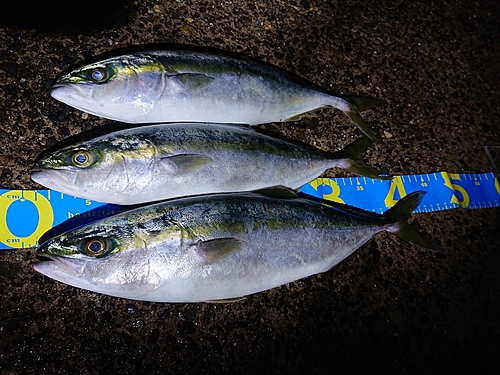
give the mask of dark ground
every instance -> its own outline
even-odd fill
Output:
[[[111,374],[257,373],[366,374],[475,374],[497,363],[500,350],[500,229],[498,209],[456,210],[416,215],[416,219],[444,249],[444,254],[431,253],[384,233],[332,270],[231,304],[161,304],[122,300],[69,287],[37,274],[32,268],[34,249],[0,252],[0,374],[104,373]],[[388,149],[374,145],[366,157],[373,166],[397,175],[432,172],[477,173],[491,170],[482,146],[500,143],[499,119],[500,3],[496,0],[419,1],[223,1],[101,1],[51,2],[16,1],[1,9],[0,20],[0,187],[27,189],[42,188],[29,180],[29,171],[36,156],[67,137],[111,123],[60,104],[50,97],[47,82],[72,64],[99,53],[136,44],[175,43],[216,48],[243,53],[289,70],[335,92],[375,96],[386,99],[388,104],[365,115],[387,140]],[[302,122],[266,126],[290,138],[301,140],[333,152],[359,136],[359,132],[340,111],[322,110],[306,116]],[[342,175],[338,170],[327,176]]]

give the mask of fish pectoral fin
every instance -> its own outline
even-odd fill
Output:
[[[204,241],[199,240],[198,245],[199,249],[204,253],[205,257],[205,264],[212,264],[216,262],[226,258],[231,255],[240,250],[242,246],[242,241],[238,239],[234,238],[220,238]]]
[[[199,73],[184,73],[182,74],[178,74],[170,77],[176,79],[187,89],[191,91],[200,91],[211,83],[215,78],[211,76]]]
[[[173,163],[176,167],[178,173],[190,173],[195,172],[199,170],[203,167],[211,162],[212,158],[204,155],[198,154],[178,154],[180,155],[168,156],[163,157],[160,159],[166,162]]]

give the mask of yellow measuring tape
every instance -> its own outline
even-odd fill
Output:
[[[479,174],[451,174],[444,172],[436,173],[400,176],[396,176],[390,180],[376,180],[362,177],[350,178],[319,178],[304,186],[299,190],[303,194],[351,205],[370,211],[382,213],[394,205],[401,198],[414,191],[423,191],[427,193],[419,206],[415,209],[415,213],[429,212],[457,208],[465,208],[472,209],[500,207],[500,185],[494,172]]]
[[[500,207],[500,185],[494,172],[479,174],[451,174],[444,172],[426,174],[397,176],[390,180],[375,180],[361,177],[347,178],[318,178],[303,186],[298,192],[302,194],[355,206],[369,211],[382,213],[392,206],[401,198],[414,191],[426,191],[427,193],[421,203],[414,212],[418,213],[460,208],[474,209]],[[109,216],[128,209],[128,207],[108,204],[73,197],[51,190],[10,190],[0,189],[0,249],[9,249],[35,247],[44,233],[50,230],[56,234],[56,227],[61,232],[98,219]]]

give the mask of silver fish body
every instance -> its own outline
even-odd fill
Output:
[[[227,192],[249,191],[272,186],[282,185],[294,189],[300,187],[318,176],[328,168],[339,167],[376,178],[386,178],[361,161],[361,156],[371,141],[365,136],[337,153],[327,153],[303,144],[295,143],[261,133],[251,127],[219,124],[192,124],[182,123],[152,125],[119,131],[63,148],[37,162],[31,176],[33,180],[51,189],[82,198],[118,204],[135,204],[191,195]]]
[[[34,264],[37,271],[51,278],[73,286],[117,297],[162,302],[195,302],[233,299],[262,291],[311,275],[329,270],[348,256],[379,232],[388,231],[427,247],[432,247],[433,243],[422,236],[406,223],[406,219],[422,198],[423,193],[414,193],[404,198],[382,216],[339,204],[334,207],[294,196],[286,197],[256,193],[237,193],[184,198],[138,208],[65,233],[51,239],[40,246],[38,256],[51,259]]]
[[[240,58],[221,54],[185,51],[166,51],[147,51],[113,57],[75,69],[58,78],[51,91],[54,98],[76,108],[98,116],[129,123],[201,122],[255,124],[287,121],[299,118],[302,114],[325,106],[329,106],[343,110],[361,130],[372,139],[381,142],[381,137],[370,128],[358,112],[383,104],[381,100],[372,98],[335,96],[315,85],[271,66],[246,58]]]

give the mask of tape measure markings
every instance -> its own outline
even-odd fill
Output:
[[[317,179],[301,188],[301,193],[324,199],[329,199],[359,207],[367,210],[381,213],[392,206],[402,197],[413,191],[423,190],[428,193],[414,213],[436,211],[461,207],[468,208],[490,208],[499,207],[500,187],[494,173],[474,174],[449,174],[445,172],[434,172],[436,173],[414,175],[396,176],[391,180],[376,180],[356,177],[352,178],[341,178]],[[382,205],[380,197],[384,197]],[[325,187],[331,188],[325,191]],[[367,202],[367,194],[370,198]]]

